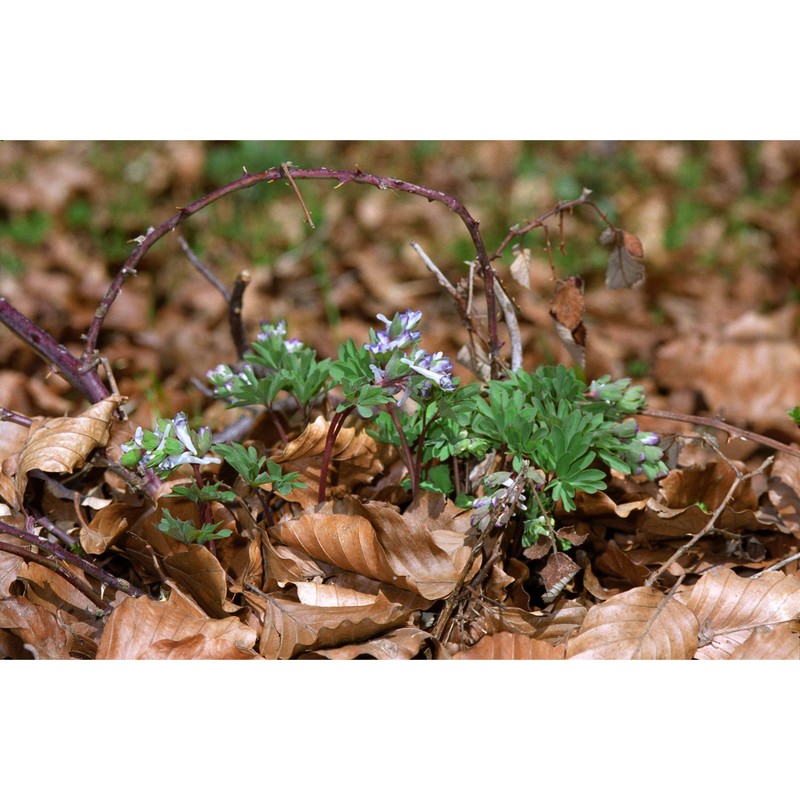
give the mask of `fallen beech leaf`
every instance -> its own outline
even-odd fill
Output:
[[[756,579],[741,578],[728,568],[720,568],[704,574],[683,600],[699,621],[702,645],[695,656],[699,659],[728,659],[736,649],[747,640],[753,630],[761,626],[775,626],[800,618],[800,579],[777,572],[766,572]]]
[[[283,522],[271,529],[282,544],[302,550],[318,560],[392,585],[395,575],[387,560],[387,556],[370,521],[363,516],[325,513],[314,513],[309,511],[294,519]]]
[[[367,657],[382,660],[407,660],[416,656],[427,641],[433,641],[428,633],[416,628],[401,628],[381,637],[375,638],[370,641],[321,650],[316,650],[299,656],[300,659],[315,659],[350,660],[361,657]]]
[[[733,651],[730,656],[730,660],[800,660],[800,636],[784,624],[773,628],[762,627],[755,629],[742,644]]]
[[[477,644],[452,656],[454,660],[560,660],[565,659],[566,645],[554,645],[542,640],[537,640],[525,635],[507,632],[485,635]]]
[[[80,539],[81,545],[85,552],[95,555],[103,554],[110,545],[115,542],[128,526],[128,519],[137,517],[141,514],[141,510],[121,503],[114,503],[101,509],[96,513],[89,526],[83,525],[80,531]]]
[[[305,582],[294,585],[301,604],[324,607],[337,607],[370,605],[375,602],[376,596],[329,584],[323,584],[315,582]]]
[[[583,319],[585,312],[585,303],[583,291],[584,285],[582,278],[578,276],[572,276],[558,283],[549,311],[556,331],[560,339],[573,359],[581,368],[585,368],[587,331],[583,323]]]
[[[34,562],[29,562],[19,571],[18,579],[25,583],[25,596],[39,607],[56,614],[65,610],[74,615],[83,619],[93,619],[100,609],[88,598],[65,579],[53,571],[42,565]],[[80,569],[68,564],[62,564],[63,568],[73,573],[85,582],[89,583]],[[105,599],[110,601],[111,598],[107,592]]]
[[[691,659],[696,650],[699,626],[695,615],[684,605],[675,598],[666,598],[660,591],[645,587],[637,587],[614,597],[590,609],[577,635],[568,642],[566,658],[587,659]]]
[[[16,555],[0,550],[0,596],[7,597],[9,594],[9,587],[17,577],[20,570],[24,567],[25,563],[24,559]],[[19,540],[9,536],[1,536],[0,540],[19,547]]]
[[[218,619],[238,610],[237,606],[227,600],[227,585],[226,574],[218,560],[206,547],[196,544],[189,544],[185,552],[180,552],[167,556],[163,561],[163,570],[190,594],[206,613]]]
[[[35,418],[31,426],[27,440],[20,454],[16,477],[17,502],[21,504],[27,484],[28,473],[35,468],[44,472],[69,473],[82,466],[93,450],[106,444],[114,412],[124,399],[119,395],[113,395],[95,404],[77,417]]]
[[[642,586],[651,572],[644,566],[636,563],[610,539],[604,552],[595,559],[594,566],[596,571],[622,579],[632,586]]]
[[[260,654],[267,659],[288,659],[310,650],[338,646],[369,638],[403,624],[411,612],[407,609],[389,602],[383,594],[378,595],[370,605],[335,607],[308,606],[298,602],[272,594],[265,598],[264,624],[260,642]]]
[[[230,640],[222,638],[209,638],[199,633],[177,641],[171,640],[163,640],[156,642],[139,655],[137,659],[190,660],[212,659],[217,660],[246,660],[259,659],[258,655],[251,649],[242,648]]]
[[[113,610],[106,623],[97,652],[97,659],[136,659],[156,643],[165,640],[176,642],[200,634],[209,639],[224,639],[245,650],[255,645],[257,633],[234,617],[218,620],[211,619],[196,605],[180,594],[177,590],[173,590],[168,600],[160,602],[149,597],[127,598]]]
[[[54,614],[40,607],[24,597],[11,597],[0,601],[0,628],[8,630],[24,642],[37,659],[69,659],[73,638],[60,623]]]

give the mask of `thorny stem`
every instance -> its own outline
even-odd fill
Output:
[[[636,413],[640,415],[689,423],[695,425],[711,427],[724,431],[734,436],[744,438],[758,443],[775,450],[800,458],[800,450],[794,449],[780,442],[765,436],[747,431],[717,419],[684,414],[677,412],[644,409]]]
[[[99,377],[95,364],[89,365],[88,359],[77,359],[62,345],[14,307],[4,298],[0,296],[0,320],[44,360],[48,363],[78,391],[93,403],[99,402],[111,394]],[[94,359],[94,350],[91,357]]]
[[[249,347],[247,335],[242,316],[243,302],[243,295],[251,280],[251,275],[248,270],[243,270],[236,277],[230,296],[228,317],[231,334],[239,359],[242,360]]]
[[[342,411],[335,413],[331,421],[326,438],[321,464],[320,471],[318,498],[318,503],[323,503],[325,500],[328,478],[329,467],[335,441],[347,417],[355,408],[355,406],[350,406]]]
[[[13,536],[50,553],[55,557],[79,567],[87,574],[104,584],[134,597],[144,596],[144,592],[123,579],[117,578],[86,560],[66,550],[57,544],[37,535],[14,527],[0,521],[0,533]]]
[[[93,589],[78,578],[75,574],[61,566],[49,558],[26,548],[0,541],[0,550],[17,556],[27,561],[33,561],[54,572],[69,583],[82,594],[88,598],[94,605],[106,612],[112,611],[112,606],[98,595]]]
[[[197,212],[227,195],[263,182],[274,182],[283,178],[296,180],[335,180],[341,185],[352,183],[371,185],[379,189],[400,191],[444,204],[461,219],[468,231],[475,248],[480,269],[485,285],[488,319],[490,350],[493,378],[500,375],[500,343],[498,335],[494,275],[489,256],[479,230],[479,224],[460,201],[448,194],[394,178],[388,178],[365,173],[360,170],[338,170],[325,168],[299,169],[287,165],[269,169],[263,172],[245,175],[237,180],[212,192],[178,211],[175,215],[160,225],[149,230],[128,258],[110,285],[96,312],[95,317],[88,331],[81,363],[84,368],[91,369],[95,362],[97,342],[102,325],[127,276],[135,273],[139,262],[155,243]]]
[[[705,526],[678,550],[663,564],[646,579],[644,586],[651,587],[668,568],[691,549],[699,540],[713,529],[717,521],[733,497],[740,484],[745,481],[764,471],[773,461],[774,457],[770,456],[756,469],[749,473],[743,474],[731,464],[736,472],[736,476],[728,492]]]
[[[418,496],[420,476],[418,465],[412,453],[398,416],[396,404],[389,402],[386,407],[399,436],[403,456],[409,475],[411,483],[411,492],[413,497]]]

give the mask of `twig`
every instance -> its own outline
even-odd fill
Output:
[[[88,400],[94,403],[107,398],[110,394],[97,373],[93,350],[94,368],[85,366],[90,362],[75,358],[66,347],[60,344],[31,320],[20,312],[4,298],[0,296],[0,320],[46,362],[48,363]]]
[[[180,246],[186,256],[191,263],[221,294],[227,303],[230,303],[231,297],[228,290],[202,261],[197,256],[188,244],[184,236],[178,233],[177,239]]]
[[[636,413],[640,415],[683,422],[697,425],[711,427],[724,431],[734,436],[747,439],[795,457],[800,458],[800,450],[792,448],[780,442],[765,436],[747,431],[717,419],[683,414],[678,412],[650,410],[645,409]]]
[[[87,574],[104,584],[135,597],[143,596],[144,592],[123,579],[117,578],[86,560],[66,550],[57,544],[27,531],[21,530],[0,521],[0,532],[10,535],[49,552],[55,557],[79,567]]]
[[[0,407],[0,422],[7,421],[28,428],[32,426],[32,420],[29,418],[3,407]]]
[[[800,552],[799,552],[773,565],[750,576],[750,579],[756,579],[766,572],[775,571],[795,561],[800,560]]]
[[[249,343],[247,339],[247,334],[242,316],[243,302],[243,295],[251,280],[251,275],[248,270],[243,270],[236,277],[229,299],[229,311],[228,316],[230,332],[237,352],[238,357],[241,361],[249,348]]]
[[[498,338],[493,268],[479,229],[479,224],[460,201],[448,194],[397,179],[371,175],[360,170],[304,169],[278,167],[254,174],[246,174],[237,180],[215,190],[180,210],[175,215],[158,226],[150,229],[138,240],[138,245],[128,258],[110,285],[96,312],[92,323],[86,335],[84,351],[81,361],[90,368],[96,360],[96,345],[102,325],[127,276],[134,274],[141,260],[154,244],[194,214],[227,195],[263,182],[271,182],[290,177],[294,180],[336,180],[340,186],[348,183],[367,184],[383,190],[392,189],[444,204],[461,219],[468,231],[475,248],[486,291],[491,364],[494,377],[499,377],[501,365],[499,358],[500,343]],[[0,308],[0,320],[6,321],[2,308]]]
[[[732,498],[741,483],[764,471],[773,461],[774,457],[770,456],[756,469],[746,474],[741,473],[732,463],[728,462],[735,471],[736,476],[728,492],[705,526],[687,542],[682,546],[657,570],[650,575],[645,582],[645,587],[651,587],[664,572],[676,561],[688,552],[699,540],[713,529],[717,521]]]
[[[4,551],[17,556],[27,561],[33,561],[54,572],[69,583],[82,594],[88,598],[94,605],[106,612],[112,611],[112,606],[90,587],[82,581],[73,573],[46,556],[33,552],[27,548],[0,541],[0,551]]]
[[[313,230],[315,227],[311,215],[295,182],[289,170],[292,165],[292,162],[284,162],[281,166],[284,175],[287,179],[294,191],[300,203],[306,218],[307,223]]]
[[[511,349],[511,368],[514,372],[522,368],[522,345],[520,328],[513,303],[506,293],[499,279],[495,285],[495,290],[498,302],[502,309],[508,330],[509,334]]]

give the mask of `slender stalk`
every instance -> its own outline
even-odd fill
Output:
[[[420,480],[419,467],[412,453],[400,422],[397,407],[392,401],[386,405],[386,409],[392,419],[394,425],[399,437],[401,445],[401,451],[410,477],[412,497],[416,497],[419,492],[419,484]]]
[[[639,415],[684,422],[701,426],[712,427],[726,432],[734,436],[744,438],[758,443],[775,450],[800,458],[800,450],[792,448],[780,442],[765,436],[747,431],[717,419],[684,414],[677,412],[646,409],[638,412]]]
[[[0,406],[0,422],[7,421],[25,427],[31,427],[32,423],[31,419],[8,409]]]
[[[354,410],[355,406],[351,406],[342,411],[335,413],[329,426],[322,458],[319,484],[318,499],[318,503],[323,503],[325,499],[328,480],[329,467],[335,441],[347,417]]]

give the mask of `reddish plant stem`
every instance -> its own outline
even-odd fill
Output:
[[[145,593],[125,580],[116,577],[86,560],[66,550],[59,545],[35,534],[24,531],[0,521],[0,532],[17,538],[52,554],[55,558],[78,566],[82,571],[104,584],[134,597],[143,596]]]
[[[86,335],[84,352],[80,363],[89,370],[95,365],[97,342],[103,322],[128,275],[135,274],[137,266],[143,257],[156,242],[198,211],[227,195],[263,182],[272,182],[285,178],[293,180],[337,180],[339,184],[354,183],[370,185],[383,190],[394,190],[422,197],[431,202],[441,202],[461,218],[468,231],[474,245],[481,274],[484,280],[487,306],[490,349],[493,377],[498,377],[500,372],[499,354],[500,344],[498,336],[494,276],[489,256],[479,230],[479,224],[460,201],[445,193],[397,179],[371,175],[360,170],[300,169],[284,165],[254,174],[246,174],[241,178],[212,192],[183,208],[175,215],[143,236],[138,246],[130,255],[110,285],[96,312],[95,317]]]
[[[411,482],[411,487],[412,497],[417,497],[419,490],[420,477],[417,463],[412,453],[400,422],[397,407],[393,402],[386,403],[386,409],[390,416],[397,431],[401,444],[401,449]]]
[[[31,427],[32,423],[31,419],[8,409],[0,406],[0,422],[7,421],[25,427]]]
[[[342,411],[335,413],[331,421],[327,435],[321,463],[318,496],[318,503],[324,503],[327,488],[329,468],[335,441],[347,417],[354,410],[355,406],[351,406]]]

